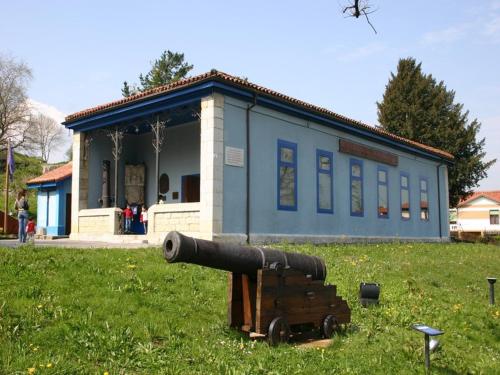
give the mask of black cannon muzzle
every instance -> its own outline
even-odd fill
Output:
[[[258,269],[273,267],[291,268],[302,272],[306,275],[311,275],[313,280],[326,280],[326,268],[323,260],[319,257],[287,252],[265,248],[241,246],[233,244],[203,240],[185,236],[178,232],[168,232],[163,245],[164,256],[168,263],[185,262],[247,275],[255,277]]]

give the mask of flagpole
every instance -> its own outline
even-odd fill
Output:
[[[4,216],[3,233],[7,235],[7,223],[8,202],[9,180],[9,163],[10,145],[6,148],[5,171],[5,189],[4,204],[5,202],[4,211]]]

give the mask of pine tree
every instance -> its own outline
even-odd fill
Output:
[[[152,64],[151,69],[146,75],[140,74],[139,76],[140,86],[136,87],[130,87],[127,81],[123,82],[122,94],[125,98],[136,93],[174,82],[186,77],[188,73],[192,70],[193,66],[184,61],[184,54],[167,50],[162,53],[159,59],[155,60]]]
[[[392,133],[449,152],[455,156],[455,164],[449,168],[449,186],[450,206],[454,207],[460,200],[470,194],[479,181],[487,176],[487,171],[496,160],[485,161],[484,139],[476,140],[481,124],[475,119],[470,122],[468,118],[469,112],[464,110],[462,103],[455,103],[455,91],[447,89],[443,81],[437,82],[433,76],[422,72],[421,63],[417,64],[414,58],[406,58],[399,61],[396,74],[392,73],[381,102],[377,102],[379,124],[386,130]]]

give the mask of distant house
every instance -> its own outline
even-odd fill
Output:
[[[479,233],[500,232],[500,190],[498,191],[482,191],[475,192],[469,197],[458,204],[456,209],[450,209],[450,229],[454,232],[460,232]]]
[[[38,177],[31,179],[27,183],[29,189],[36,189],[37,193],[37,215],[36,222],[38,230],[42,230],[46,235],[53,236],[69,235],[71,226],[71,190],[72,164],[71,162],[49,171]]]
[[[453,163],[453,156],[447,152],[394,135],[385,131],[216,70],[66,116],[64,125],[73,131],[73,168],[71,238],[117,240],[121,232],[121,211],[127,203],[138,213],[143,205],[148,207],[149,228],[145,240],[158,244],[170,230],[176,230],[202,238],[243,242],[300,241],[320,242],[382,240],[416,240],[441,241],[449,239],[447,166]],[[136,213],[132,233],[143,233]]]

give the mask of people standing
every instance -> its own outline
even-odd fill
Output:
[[[17,198],[15,202],[15,209],[18,213],[18,220],[19,228],[18,233],[19,243],[26,243],[26,228],[28,216],[29,205],[26,197],[26,193],[25,189],[18,192]]]
[[[130,207],[131,206],[127,204],[126,208],[123,210],[123,214],[125,219],[125,227],[124,229],[125,233],[130,233],[131,229],[132,221],[133,217],[133,213]]]
[[[27,238],[27,242],[34,243],[36,229],[36,225],[34,221],[33,217],[30,216],[27,223],[26,228]]]
[[[144,228],[144,234],[147,234],[148,224],[148,215],[147,208],[144,206],[142,206],[142,209],[140,217],[140,222],[143,224]]]

